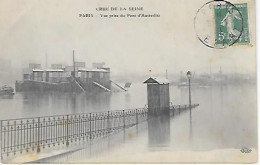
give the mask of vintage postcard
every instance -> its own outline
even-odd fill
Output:
[[[124,163],[254,163],[258,162],[256,56],[256,0],[180,0],[22,0],[0,0],[0,149],[1,163]]]

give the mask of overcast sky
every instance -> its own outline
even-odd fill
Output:
[[[239,71],[255,72],[255,33],[254,10],[252,2],[249,5],[249,21],[251,46],[235,46],[220,50],[208,48],[197,39],[193,25],[194,17],[198,9],[208,1],[202,0],[196,0],[196,3],[189,0],[174,1],[170,0],[121,0],[119,1],[111,0],[13,0],[9,1],[5,0],[0,0],[0,58],[12,60],[12,64],[18,67],[24,67],[30,62],[36,62],[45,65],[45,56],[47,53],[48,59],[48,64],[57,63],[72,64],[72,50],[75,50],[76,61],[85,61],[90,66],[92,62],[106,62],[107,66],[111,67],[113,73],[146,73],[150,70],[154,73],[164,72],[167,68],[169,73],[179,73],[180,70],[207,70],[210,66],[215,67],[229,67]],[[116,6],[121,7],[138,6],[142,6],[145,10],[139,13],[161,14],[161,18],[147,18],[111,19],[89,18],[79,18],[79,13],[92,13],[96,14],[95,7],[111,7]]]

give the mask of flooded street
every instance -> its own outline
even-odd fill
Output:
[[[155,151],[184,151],[188,150],[197,151],[206,151],[218,149],[234,149],[239,150],[244,147],[249,148],[257,148],[257,130],[256,132],[257,122],[256,95],[255,86],[244,85],[242,86],[234,86],[194,88],[191,89],[191,103],[200,103],[200,106],[192,110],[192,126],[190,129],[190,120],[189,111],[184,112],[169,119],[162,119],[167,124],[162,128],[156,128],[152,125],[153,134],[150,130],[150,124],[146,122],[122,131],[115,135],[105,138],[100,142],[93,143],[85,149],[71,153],[42,160],[41,162],[87,162],[91,157],[91,161],[112,161],[105,158],[108,157],[123,157],[134,154],[137,159],[139,153],[151,154]],[[1,108],[0,113],[0,119],[4,119],[68,114],[96,112],[101,111],[130,109],[137,108],[143,108],[147,102],[146,85],[139,83],[132,86],[128,92],[110,93],[105,93],[93,95],[79,94],[49,93],[16,93],[13,98],[1,98],[0,103]],[[170,99],[173,105],[182,104],[188,104],[188,88],[179,88],[175,86],[170,86]],[[155,142],[167,140],[163,145]],[[154,139],[154,134],[159,135]]]

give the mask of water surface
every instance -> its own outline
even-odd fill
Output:
[[[97,152],[96,156],[102,156],[101,151],[105,151],[103,155],[109,155],[106,149],[118,151],[118,156],[128,154],[147,152],[152,152],[155,150],[168,150],[175,151],[188,150],[203,151],[228,148],[239,149],[244,147],[251,148],[257,148],[257,120],[256,97],[256,86],[252,85],[234,86],[225,86],[198,88],[192,88],[192,103],[198,103],[201,105],[192,111],[192,126],[190,126],[190,115],[188,111],[169,120],[169,128],[158,130],[158,138],[161,134],[166,135],[168,140],[167,145],[151,145],[151,135],[156,135],[156,129],[153,129],[155,132],[149,134],[148,123],[139,126],[139,129],[128,130],[124,133],[117,134],[117,145],[109,146],[113,140],[105,140]],[[118,110],[137,108],[141,108],[147,105],[146,84],[133,84],[128,92],[92,94],[77,94],[55,93],[16,93],[12,98],[0,98],[0,119],[42,116],[49,115],[58,115],[80,113],[85,113],[101,111]],[[172,104],[188,104],[188,88],[179,88],[175,86],[170,86],[170,95]],[[69,162],[86,159],[86,154],[90,154],[89,149],[79,151],[82,156],[73,157],[73,154],[66,155],[45,160],[47,162]],[[139,150],[127,150],[126,147],[138,146]],[[124,146],[122,151],[120,147]],[[92,152],[91,156],[95,156]]]

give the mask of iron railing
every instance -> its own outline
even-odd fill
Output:
[[[30,150],[39,152],[43,149],[53,146],[60,145],[68,145],[74,142],[88,140],[95,138],[104,136],[113,133],[114,131],[126,128],[147,120],[147,109],[135,109],[133,110],[112,111],[81,114],[69,115],[51,116],[28,118],[5,120],[1,120],[1,158],[3,159],[4,156],[9,156],[12,152],[15,156],[18,153],[28,152]]]
[[[187,105],[172,105],[172,104],[171,102],[170,111],[170,115],[173,116],[176,114],[180,114],[181,112],[181,110],[185,110],[189,109],[190,106],[191,108],[191,109],[196,107],[200,105],[198,104],[191,104],[191,106]]]
[[[39,152],[47,148],[63,145],[69,146],[70,144],[82,141],[87,141],[99,137],[103,137],[135,125],[141,122],[148,120],[148,109],[146,108],[125,110],[101,112],[66,115],[50,116],[27,118],[1,120],[0,134],[1,140],[1,159],[2,159],[11,155],[21,154],[28,151]],[[170,111],[172,115],[189,108],[189,105],[179,105],[175,106],[170,106]],[[196,103],[191,108],[198,106]]]

